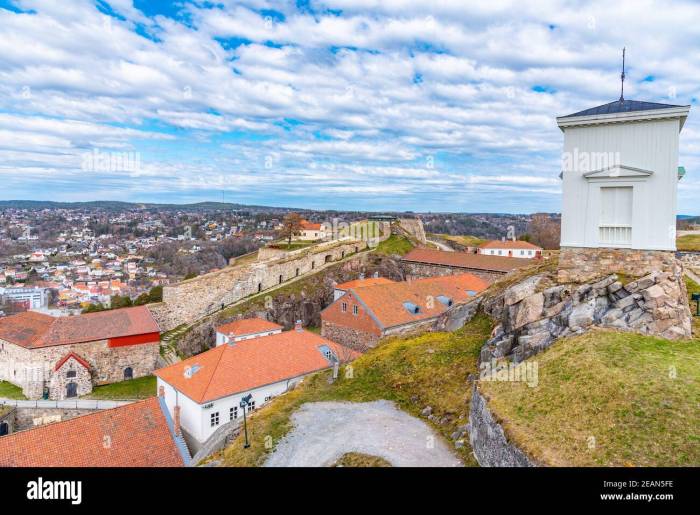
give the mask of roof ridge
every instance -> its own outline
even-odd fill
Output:
[[[229,345],[227,342],[219,346],[224,348],[221,351],[218,359],[212,369],[212,374],[211,372],[210,378],[205,387],[203,391],[202,397],[200,399],[200,403],[205,401],[203,400],[207,398],[207,395],[206,395],[213,380],[217,369]],[[219,347],[215,347],[213,350]]]

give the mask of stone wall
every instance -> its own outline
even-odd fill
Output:
[[[615,274],[587,283],[557,284],[557,275],[545,273],[533,276],[494,295],[486,295],[482,303],[484,310],[497,324],[491,337],[481,350],[481,362],[505,357],[519,362],[547,348],[558,338],[581,333],[595,326],[611,328],[674,339],[691,338],[691,318],[681,263],[675,260],[670,271],[655,271],[634,281],[622,283]]]
[[[402,218],[398,220],[398,227],[403,231],[423,245],[427,243],[426,235],[422,221],[418,218],[414,219],[410,218]]]
[[[468,429],[470,443],[474,454],[480,466],[485,467],[533,467],[537,465],[528,455],[508,440],[505,432],[488,407],[487,400],[479,391],[477,382],[474,382],[471,396]]]
[[[679,252],[680,259],[685,267],[692,269],[696,269],[700,270],[700,252]]]
[[[50,423],[68,420],[80,416],[88,414],[95,413],[95,410],[81,409],[51,408],[25,408],[19,407],[15,409],[14,415],[15,429],[17,431],[29,429]]]
[[[436,277],[454,275],[466,273],[472,274],[490,283],[491,283],[504,276],[506,273],[488,271],[476,269],[420,263],[402,261],[401,265],[407,279],[415,279],[427,277]]]
[[[673,273],[677,265],[675,253],[670,251],[656,251],[627,249],[562,247],[560,251],[559,260],[558,282],[562,284],[569,283],[581,283],[593,280],[603,274],[620,273],[633,277],[640,277],[656,271]]]
[[[148,305],[162,331],[168,331],[184,324],[188,324],[218,310],[224,306],[279,285],[291,279],[308,274],[328,263],[337,261],[367,248],[366,242],[344,240],[321,244],[291,252],[286,252],[280,257],[240,266],[232,266],[163,288],[163,303]]]
[[[375,347],[379,341],[380,336],[355,328],[337,324],[323,319],[321,335],[326,338],[360,352],[364,352],[371,348]]]

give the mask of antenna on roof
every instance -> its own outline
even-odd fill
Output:
[[[623,46],[622,55],[622,62],[621,83],[621,90],[620,103],[624,102],[624,91],[625,69],[625,49]]]

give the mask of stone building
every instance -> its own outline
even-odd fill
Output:
[[[432,328],[441,314],[455,304],[465,302],[488,287],[488,282],[472,274],[462,274],[446,277],[437,277],[348,288],[344,295],[327,307],[321,314],[323,336],[356,350],[363,351],[376,346],[380,339],[386,336],[403,334]]]
[[[24,395],[31,399],[46,397],[57,400],[84,395],[91,391],[94,385],[106,384],[144,376],[153,373],[159,355],[160,329],[146,306],[135,307],[66,317],[55,317],[34,312],[27,312],[0,319],[0,380],[6,380],[22,388]]]
[[[510,272],[531,264],[532,260],[512,257],[461,252],[453,252],[423,248],[415,248],[405,255],[401,260],[402,267],[407,278],[433,277],[469,273],[481,278],[490,283]]]
[[[677,206],[677,186],[682,174],[678,165],[679,136],[691,107],[621,99],[556,119],[564,135],[564,150],[562,164],[563,193],[559,279],[562,283],[588,281],[605,272],[620,272],[637,277],[656,271],[673,273]]]

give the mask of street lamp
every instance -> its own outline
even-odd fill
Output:
[[[247,425],[246,414],[246,406],[251,402],[252,398],[252,394],[248,394],[248,395],[242,398],[240,402],[240,406],[243,411],[244,423],[244,427],[245,441],[244,448],[249,448],[250,446],[248,439]]]

